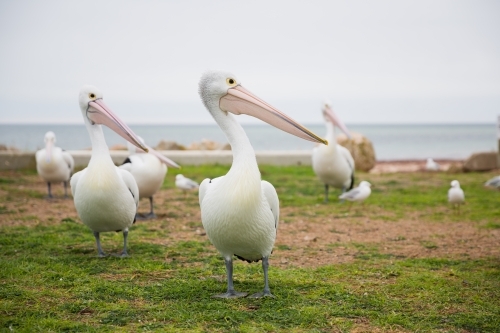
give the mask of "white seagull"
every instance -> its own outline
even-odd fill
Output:
[[[43,180],[47,182],[48,192],[48,198],[53,198],[51,191],[51,183],[56,182],[63,182],[64,185],[65,197],[68,197],[67,192],[67,186],[72,174],[74,170],[74,162],[73,158],[69,153],[64,151],[59,147],[55,147],[56,137],[54,132],[50,131],[45,134],[44,140],[45,142],[45,148],[37,151],[35,156],[36,160],[37,171]]]
[[[175,183],[176,187],[184,191],[184,192],[186,196],[187,191],[192,190],[198,189],[200,185],[196,182],[190,179],[185,177],[181,174],[177,174],[175,178]]]
[[[128,228],[134,223],[139,199],[139,191],[135,180],[131,173],[115,166],[110,156],[108,147],[106,144],[101,124],[105,125],[138,147],[146,151],[148,150],[139,140],[132,130],[115,115],[103,101],[103,94],[94,86],[86,85],[80,90],[79,102],[83,118],[91,140],[92,148],[91,158],[87,168],[73,175],[70,183],[76,209],[81,220],[93,231],[96,241],[99,257],[105,256],[100,243],[99,232],[122,231],[124,238],[124,247],[121,256],[127,256],[127,244]]]
[[[465,198],[464,191],[460,188],[460,184],[457,180],[453,180],[451,183],[451,187],[448,191],[448,201],[451,205],[452,203],[453,208],[458,210],[458,213],[460,210],[460,205],[464,203],[465,202]]]
[[[331,144],[327,145],[319,145],[313,149],[312,160],[312,166],[315,173],[324,184],[325,188],[325,194],[324,203],[328,202],[328,197],[329,185],[341,189],[342,193],[353,188],[354,184],[354,180],[355,164],[352,156],[348,149],[336,143],[335,125],[337,126],[350,138],[350,134],[346,126],[334,112],[329,102],[325,102],[322,111],[327,130],[326,139]]]
[[[488,180],[484,185],[484,186],[498,188],[496,189],[500,189],[500,176],[496,176]]]
[[[428,158],[426,164],[426,170],[431,171],[439,171],[440,169],[440,165],[431,158]]]
[[[177,168],[181,167],[176,163],[145,144],[142,138],[138,137],[141,143],[148,148],[148,153],[145,153],[129,142],[127,142],[128,149],[130,154],[119,168],[130,172],[135,178],[139,191],[139,199],[144,198],[149,198],[150,204],[150,212],[143,216],[138,214],[137,218],[145,219],[152,218],[156,218],[153,206],[153,195],[161,188],[168,170],[167,166]]]
[[[233,74],[222,71],[209,71],[202,75],[199,85],[199,93],[205,106],[226,136],[233,153],[233,164],[226,175],[213,179],[204,179],[200,186],[199,197],[202,222],[210,240],[224,258],[227,276],[227,292],[213,297],[229,298],[243,297],[248,294],[235,291],[233,284],[233,255],[249,262],[257,262],[261,260],[264,273],[264,290],[250,297],[272,296],[268,282],[268,261],[275,241],[279,218],[279,200],[274,188],[268,181],[262,181],[254,151],[245,132],[233,115],[246,114],[260,119],[284,131],[310,141],[326,143],[325,141],[284,114],[243,88]]]
[[[358,187],[354,188],[347,192],[346,192],[339,196],[339,199],[345,200],[353,202],[361,202],[368,198],[370,196],[371,192],[371,185],[369,182],[365,181],[361,181]]]

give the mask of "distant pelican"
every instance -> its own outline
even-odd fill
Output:
[[[86,85],[81,90],[79,96],[79,102],[84,121],[92,143],[92,154],[87,168],[73,175],[70,183],[76,209],[81,220],[93,231],[96,241],[99,257],[105,256],[100,243],[99,232],[122,231],[124,238],[124,245],[121,257],[128,256],[127,247],[128,228],[134,223],[139,199],[139,191],[135,180],[131,173],[115,166],[110,156],[108,147],[106,144],[101,124],[105,125],[138,147],[146,151],[147,149],[127,125],[120,120],[106,105],[103,101],[103,95],[98,89],[92,86]]]
[[[245,132],[232,114],[246,114],[260,119],[284,131],[310,141],[326,143],[325,141],[284,114],[257,97],[241,86],[239,82],[233,74],[221,71],[209,71],[202,76],[199,85],[199,93],[204,104],[226,136],[233,153],[233,164],[226,175],[213,179],[206,179],[200,184],[199,197],[202,222],[209,238],[224,258],[227,275],[227,292],[214,297],[226,298],[243,297],[248,294],[235,291],[233,284],[233,255],[249,262],[262,260],[264,275],[264,290],[251,296],[253,297],[272,296],[268,282],[268,261],[275,241],[279,218],[279,203],[277,194],[273,186],[266,181],[262,182],[254,151]]]
[[[326,139],[331,144],[327,145],[319,145],[313,149],[312,160],[312,166],[315,173],[324,184],[325,188],[325,194],[324,203],[328,202],[329,185],[341,189],[342,193],[353,188],[354,184],[354,180],[355,164],[352,156],[348,149],[336,143],[335,126],[337,126],[350,138],[350,134],[347,128],[340,119],[334,112],[329,102],[325,102],[322,111],[327,130]]]
[[[181,174],[177,174],[175,178],[175,183],[176,187],[184,191],[185,196],[189,190],[194,190],[199,188],[199,184],[196,182],[190,179],[185,177]]]
[[[371,193],[371,185],[369,182],[365,181],[361,181],[358,187],[354,188],[347,192],[346,192],[339,196],[339,199],[345,200],[353,202],[359,202],[363,201],[369,197]]]
[[[484,186],[498,188],[496,189],[500,189],[500,176],[496,176],[488,180],[484,185]]]
[[[440,165],[433,160],[432,158],[428,158],[426,164],[426,170],[431,171],[439,171],[440,169]]]
[[[458,213],[460,210],[460,205],[464,203],[465,202],[465,198],[464,191],[460,188],[460,184],[457,180],[453,180],[451,183],[451,187],[448,192],[448,201],[451,205],[452,203],[453,208],[458,210]]]
[[[53,198],[51,191],[51,183],[56,182],[63,182],[64,186],[65,197],[68,197],[67,190],[67,186],[74,169],[74,161],[71,155],[60,148],[55,146],[56,138],[54,132],[50,131],[45,134],[44,140],[45,142],[45,148],[37,151],[36,154],[36,165],[38,174],[47,182],[48,192],[48,198]]]
[[[179,168],[179,165],[150,147],[146,145],[141,137],[138,137],[141,143],[148,148],[149,153],[145,153],[141,151],[129,142],[127,142],[128,149],[130,154],[119,168],[129,171],[135,177],[139,191],[139,199],[144,198],[149,198],[150,204],[150,212],[142,217],[137,213],[137,218],[147,219],[150,218],[156,218],[153,206],[153,196],[161,187],[164,181],[167,171],[167,166]]]

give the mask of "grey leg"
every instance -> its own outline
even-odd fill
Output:
[[[127,250],[127,243],[128,233],[128,229],[125,229],[124,231],[123,229],[124,246],[123,250],[120,256],[123,257],[127,257],[129,256]]]
[[[65,198],[68,198],[67,189],[68,182],[66,181],[63,182],[64,184]]]
[[[51,183],[49,182],[47,182],[48,192],[48,197],[46,197],[50,199],[53,198],[51,191]]]
[[[153,219],[157,217],[155,213],[154,214],[153,201],[153,196],[149,197],[150,205],[150,212],[147,214],[145,215],[139,214],[138,213],[136,218],[139,220]]]
[[[95,232],[95,230],[93,233],[96,240],[97,247],[98,253],[98,257],[106,257],[106,255],[103,251],[101,247],[100,239],[99,234],[99,232]]]
[[[328,197],[329,185],[327,184],[325,184],[325,192],[324,203],[328,203]]]
[[[346,192],[346,187],[343,187],[342,190],[342,194]],[[342,199],[338,201],[340,201],[340,203],[342,203],[344,202],[344,199]]]
[[[254,298],[269,297],[275,297],[275,296],[271,294],[268,281],[268,269],[269,265],[268,261],[269,257],[263,257],[262,262],[262,266],[264,273],[264,281],[265,283],[264,290],[261,292],[256,293],[248,297]]]
[[[213,297],[220,298],[236,298],[243,297],[247,296],[247,293],[242,292],[238,292],[234,290],[233,281],[233,265],[232,258],[228,259],[224,258],[226,268],[227,280],[227,292],[223,294],[214,295]]]

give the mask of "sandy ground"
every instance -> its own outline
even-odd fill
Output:
[[[378,207],[370,206],[354,206],[349,212],[348,205],[330,202],[332,212],[330,216],[317,216],[313,207],[304,208],[282,207],[277,241],[271,261],[272,265],[285,266],[313,267],[328,264],[348,262],[359,256],[374,254],[379,255],[389,255],[394,258],[413,258],[434,257],[456,259],[491,257],[500,257],[500,229],[484,229],[474,223],[461,221],[459,216],[448,222],[434,222],[426,220],[426,212],[411,213],[401,219],[385,219],[381,217],[388,214]],[[149,230],[167,229],[169,237],[156,238],[152,237],[148,241],[166,246],[179,240],[207,239],[201,223],[197,192],[189,192],[186,197],[179,189],[166,189],[159,192],[155,197],[155,209],[158,219],[136,222],[149,224]],[[0,216],[0,225],[6,226],[43,224],[47,225],[60,223],[63,218],[70,217],[79,221],[72,199],[62,199],[63,189],[61,185],[52,187],[56,198],[51,200],[33,198],[25,196],[20,200],[5,200],[6,196],[15,194],[0,190],[3,212]],[[46,194],[46,185],[37,175],[25,176],[28,185],[10,185],[15,190],[33,190],[42,194]],[[149,200],[141,199],[139,211],[145,213],[149,211]],[[0,177],[6,178],[15,176],[11,171],[1,171]],[[395,166],[380,166],[379,170],[386,168],[393,170]],[[133,234],[130,238],[130,248],[133,253]],[[440,208],[446,212],[449,207]]]

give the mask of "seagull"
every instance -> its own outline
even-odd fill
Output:
[[[355,164],[352,156],[348,149],[336,143],[335,126],[337,126],[350,138],[350,134],[347,128],[333,110],[330,102],[325,101],[322,111],[327,130],[326,139],[332,144],[326,145],[320,145],[314,148],[312,155],[312,164],[313,170],[325,187],[325,195],[324,202],[327,203],[328,199],[329,185],[341,189],[342,193],[353,188],[354,184],[354,178]]]
[[[137,219],[143,219],[156,218],[153,206],[153,196],[161,187],[164,181],[167,171],[167,166],[177,168],[181,168],[178,164],[163,155],[145,144],[142,138],[138,137],[140,142],[146,147],[148,148],[149,153],[144,153],[135,146],[128,142],[127,143],[128,150],[130,154],[119,168],[130,172],[134,177],[139,190],[139,199],[144,198],[149,198],[150,204],[150,212],[143,216],[137,214]]]
[[[63,182],[64,186],[65,196],[67,199],[67,186],[72,174],[74,170],[74,159],[69,153],[64,151],[59,147],[55,147],[56,137],[53,131],[48,131],[45,135],[44,139],[45,143],[45,148],[37,151],[35,156],[38,175],[47,182],[48,192],[48,198],[53,198],[51,191],[51,183],[56,182]]]
[[[484,186],[498,188],[496,189],[500,189],[500,176],[496,176],[496,177],[489,179],[484,185]]]
[[[264,274],[264,290],[250,296],[256,298],[267,296],[272,297],[268,281],[269,258],[275,241],[279,218],[279,201],[275,188],[268,181],[262,181],[253,148],[244,130],[233,115],[246,114],[260,119],[282,130],[307,140],[327,144],[327,142],[245,89],[233,74],[223,71],[208,71],[202,75],[199,84],[199,93],[203,103],[223,132],[232,148],[233,160],[231,167],[226,175],[213,179],[204,179],[199,188],[199,199],[202,223],[210,240],[224,258],[227,276],[227,292],[213,297],[228,298],[245,297],[247,293],[235,291],[233,284],[233,255],[248,262],[257,262],[261,260]]]
[[[101,247],[99,236],[100,232],[117,231],[123,231],[124,243],[122,257],[128,256],[127,247],[128,228],[135,222],[139,197],[139,191],[135,180],[131,173],[115,166],[111,158],[104,136],[101,124],[105,125],[127,140],[147,152],[147,147],[142,144],[132,130],[115,115],[103,101],[103,94],[94,86],[86,85],[80,90],[79,102],[83,118],[91,140],[92,146],[91,158],[87,168],[73,175],[70,183],[76,209],[80,218],[93,232],[96,241],[99,257],[106,256]]]
[[[361,202],[368,198],[370,196],[371,192],[371,185],[369,182],[365,181],[361,181],[358,187],[354,188],[347,192],[346,192],[339,196],[339,199],[345,200],[353,202]]]
[[[185,194],[186,195],[188,190],[194,190],[199,188],[199,184],[196,182],[190,179],[185,177],[181,174],[177,174],[175,178],[175,183],[176,187],[182,190]]]
[[[431,171],[439,171],[440,169],[440,165],[433,160],[432,158],[428,158],[426,164],[426,170]]]
[[[457,180],[453,180],[451,183],[451,187],[448,191],[448,201],[451,205],[452,203],[453,208],[458,210],[458,213],[460,210],[460,205],[464,203],[465,202],[465,198],[464,191],[460,188],[460,184]]]

